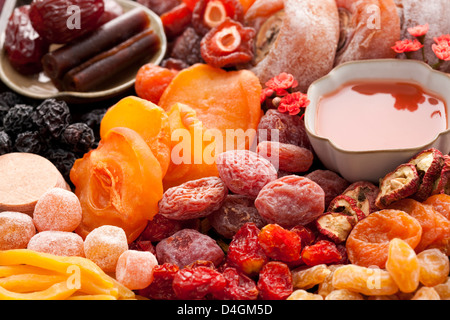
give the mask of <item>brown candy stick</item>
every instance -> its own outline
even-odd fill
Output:
[[[150,20],[147,14],[140,8],[135,8],[104,24],[91,34],[76,41],[71,44],[66,45],[46,54],[42,59],[43,68],[46,75],[53,79],[61,78],[66,72],[94,56],[117,45],[136,34],[148,28],[150,24]]]
[[[159,47],[160,43],[159,38],[152,29],[148,29],[129,39],[117,46],[90,59],[79,66],[71,70],[64,76],[63,81],[64,89],[70,91],[75,91],[82,92],[89,91],[96,88],[96,87],[133,64],[146,58],[150,58]]]

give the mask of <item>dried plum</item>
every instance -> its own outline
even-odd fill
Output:
[[[4,119],[3,118],[9,110],[11,108],[18,104],[22,104],[24,103],[21,97],[15,93],[13,92],[8,91],[0,93],[0,119]]]
[[[5,154],[11,152],[12,148],[12,142],[9,135],[4,131],[1,130],[0,133],[0,155]]]
[[[58,169],[66,180],[66,181],[70,181],[70,171],[74,163],[77,158],[73,152],[58,148],[60,149],[51,149],[46,152],[45,157],[51,161]]]
[[[37,107],[33,115],[33,119],[39,128],[40,133],[45,136],[50,136],[50,137],[58,139],[66,127],[70,124],[71,120],[71,115],[69,107],[65,101],[59,101],[55,99],[46,99]]]
[[[100,139],[99,130],[100,132],[100,125],[101,121],[107,110],[106,108],[98,108],[100,109],[95,109],[88,112],[82,115],[80,120],[86,124],[93,130],[95,137],[96,141]]]
[[[38,131],[27,131],[19,134],[17,136],[14,147],[16,151],[20,152],[24,152],[37,154],[41,154],[45,149],[44,141]]]
[[[33,114],[34,108],[31,106],[23,104],[18,104],[10,108],[6,114],[3,119],[3,128],[8,134],[16,136],[17,134],[33,129],[34,125],[33,118]]]
[[[67,126],[64,130],[62,134],[62,141],[71,147],[71,150],[75,152],[84,153],[90,150],[93,145],[95,141],[94,131],[86,123],[78,122],[79,123],[74,123]]]

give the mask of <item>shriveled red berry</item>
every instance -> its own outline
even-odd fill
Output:
[[[226,267],[222,273],[226,281],[226,285],[224,290],[214,295],[214,298],[221,300],[256,300],[258,297],[259,291],[254,280],[244,274],[240,272],[235,268],[231,267]]]
[[[272,259],[287,262],[292,262],[300,259],[301,247],[301,239],[297,233],[287,230],[276,224],[268,224],[262,228],[258,236],[259,243],[268,257]]]
[[[283,300],[287,298],[293,291],[293,284],[292,275],[290,270],[288,266],[284,263],[276,261],[271,261],[266,264],[261,270],[257,284],[258,290],[259,288],[260,298],[264,300]]]
[[[234,21],[227,17],[222,23],[208,32],[201,41],[200,46],[201,55],[205,62],[213,67],[220,68],[231,67],[250,62],[253,58],[254,54],[253,40],[256,33],[254,29],[250,27],[244,27],[241,23]]]
[[[320,264],[333,264],[337,263],[343,259],[342,255],[335,243],[325,240],[321,240],[310,246],[305,247],[302,251],[302,259],[305,264],[309,266],[314,266]]]
[[[179,270],[178,266],[168,263],[163,263],[165,264],[155,266],[153,270],[153,280],[151,284],[144,289],[139,290],[139,295],[155,300],[174,300],[177,298],[172,286],[173,280],[175,276]]]
[[[234,236],[228,247],[227,258],[226,262],[235,267],[246,275],[253,276],[259,272],[268,259],[258,240],[258,235],[260,231],[254,223],[245,223]]]
[[[185,268],[177,272],[174,278],[172,286],[178,299],[186,299],[190,300],[197,299],[202,299],[211,294],[217,294],[223,290],[226,285],[226,281],[223,275],[219,271],[203,266],[192,268]]]
[[[296,225],[298,226],[293,227],[290,231],[294,232],[298,234],[301,240],[301,247],[303,248],[312,244],[313,244],[316,238],[316,234],[309,228],[305,226],[301,225]]]
[[[139,237],[139,240],[144,241],[158,242],[172,235],[178,231],[185,228],[198,229],[199,225],[199,221],[195,219],[191,220],[177,220],[169,219],[160,214],[156,214],[153,219],[148,221],[146,227]]]
[[[192,12],[186,5],[185,3],[181,3],[175,7],[160,16],[164,29],[166,35],[168,40],[172,40],[183,33],[184,30],[191,24]]]
[[[96,29],[100,24],[102,16],[104,12],[104,0],[33,0],[30,9],[30,17],[31,23],[35,30],[45,39],[50,43],[64,44],[89,33]]]
[[[199,34],[204,35],[211,29],[221,24],[228,17],[235,21],[243,22],[244,14],[243,8],[239,0],[199,0],[195,5],[192,16],[192,23],[194,27]]]
[[[31,74],[39,72],[42,68],[41,60],[42,56],[48,52],[49,44],[36,32],[31,23],[29,17],[30,5],[25,5],[20,7],[15,8],[13,12],[9,18],[5,32],[5,38],[4,47],[10,63],[16,71],[22,74]]]

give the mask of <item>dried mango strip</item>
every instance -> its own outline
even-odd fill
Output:
[[[7,277],[13,275],[26,274],[26,273],[30,274],[49,275],[59,274],[55,272],[54,271],[28,265],[0,265],[0,278]]]
[[[66,280],[62,282],[57,283],[45,290],[35,292],[27,293],[19,293],[10,291],[0,286],[0,300],[62,300],[67,298],[71,296],[77,289],[72,288],[68,288]]]
[[[118,299],[114,296],[110,295],[74,295],[70,297],[66,300],[116,300]]]
[[[5,289],[11,291],[18,293],[24,293],[45,290],[57,283],[65,281],[68,277],[61,274],[62,275],[51,275],[29,274],[18,274],[5,277],[0,279],[0,286]]]

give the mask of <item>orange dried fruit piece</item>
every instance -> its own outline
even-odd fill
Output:
[[[158,105],[168,112],[175,103],[182,103],[192,108],[206,129],[218,129],[225,138],[228,130],[243,130],[244,133],[250,130],[244,146],[238,145],[237,148],[249,147],[253,141],[262,113],[260,105],[260,96],[262,89],[258,78],[249,70],[227,71],[204,64],[196,64],[179,72],[164,92]],[[228,148],[224,138],[223,151],[230,150],[231,144]],[[234,135],[230,141],[230,145],[235,139]]]
[[[430,205],[437,211],[445,217],[450,220],[450,195],[446,194],[437,194],[429,197],[423,202],[422,203],[426,205]]]
[[[445,282],[449,274],[450,268],[448,256],[439,250],[437,249],[428,249],[416,254],[419,260],[420,268],[420,275],[419,280],[422,284],[426,286],[431,287],[438,285]]]
[[[389,243],[388,258],[386,262],[386,269],[399,287],[400,291],[408,293],[416,290],[419,285],[420,266],[419,261],[415,252],[406,242],[398,238],[394,238]]]
[[[175,76],[178,72],[177,70],[166,68],[152,63],[148,63],[142,66],[141,66],[137,73],[136,77],[135,86],[135,90],[137,94],[140,98],[145,99],[154,103],[158,104],[160,98],[164,91]]]
[[[352,230],[347,238],[346,247],[349,260],[355,264],[366,267],[373,266],[384,268],[388,255],[388,251],[389,241],[395,238],[399,238],[407,242],[413,249],[419,244],[422,234],[422,228],[418,220],[412,217],[404,211],[396,210],[384,209],[371,214],[366,218],[358,222]]]
[[[163,176],[167,170],[170,160],[170,130],[168,117],[164,110],[159,107],[155,104],[147,100],[132,96],[127,96],[108,109],[101,121],[100,130],[100,138],[105,137],[109,130],[115,127],[126,127],[138,132],[150,148],[154,155],[157,159],[161,167]]]
[[[111,225],[119,227],[125,231],[129,243],[136,239],[144,229],[147,223],[158,211],[158,202],[163,195],[161,166],[145,141],[136,131],[123,127],[117,127],[108,131],[101,140],[97,149],[92,150],[80,159],[76,160],[71,171],[71,179],[75,186],[75,192],[79,199],[83,210],[82,222],[76,230],[84,239],[91,230],[104,225]]]
[[[422,228],[422,234],[421,239],[415,250],[418,253],[427,248],[438,248],[450,254],[450,221],[436,211],[430,205],[425,205],[415,200],[409,198],[407,199],[403,199],[392,204],[389,208],[403,211],[407,213],[418,221]]]

